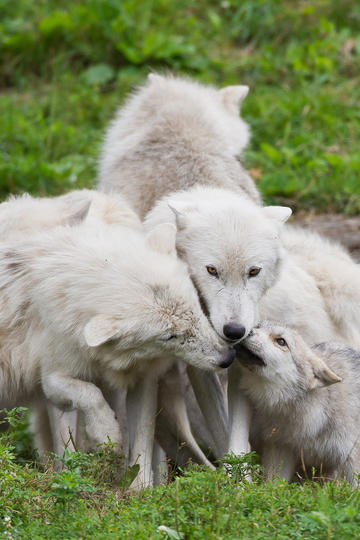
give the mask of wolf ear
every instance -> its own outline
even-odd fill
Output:
[[[179,211],[173,206],[169,203],[168,206],[173,213],[175,217],[176,227],[179,232],[184,229],[185,229],[187,225],[187,221],[186,216]]]
[[[176,256],[176,228],[174,224],[170,223],[162,223],[147,233],[146,237],[146,241],[149,247],[154,250],[162,254],[167,255]]]
[[[343,380],[339,377],[329,368],[324,360],[313,353],[309,359],[312,368],[312,372],[313,376],[311,377],[308,383],[308,390],[312,390],[316,388],[325,387],[342,381]]]
[[[65,223],[71,226],[76,225],[84,221],[87,216],[88,215],[91,204],[91,200],[87,200],[89,201],[82,202],[81,206],[71,212],[65,219]]]
[[[236,85],[238,86],[228,86],[220,90],[219,91],[223,104],[228,111],[229,112],[235,115],[238,115],[240,106],[242,102],[248,94],[249,90],[249,86]]]
[[[289,218],[291,216],[292,212],[291,208],[283,206],[267,206],[262,209],[265,216],[270,219],[275,221],[280,225],[281,225],[286,222]]]
[[[86,343],[89,347],[96,347],[103,344],[112,339],[119,333],[120,329],[120,321],[112,317],[105,315],[96,315],[87,323],[84,329],[84,335]]]

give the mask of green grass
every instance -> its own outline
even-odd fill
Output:
[[[108,455],[104,451],[101,457],[76,454],[67,459],[67,469],[62,472],[55,473],[50,469],[43,472],[30,465],[23,466],[16,463],[10,444],[3,441],[0,445],[0,530],[1,538],[28,539],[89,538],[103,539],[134,538],[138,539],[159,538],[195,539],[276,538],[350,539],[358,537],[360,492],[343,483],[329,483],[324,486],[310,481],[299,484],[288,485],[280,480],[269,483],[262,482],[255,468],[253,483],[241,479],[242,466],[232,459],[232,479],[220,468],[216,473],[202,470],[195,467],[191,468],[169,485],[146,490],[137,495],[128,496],[114,481],[110,486],[99,472],[112,465]]]
[[[93,186],[96,175],[96,162],[104,130],[116,109],[133,86],[143,81],[150,69],[166,69],[189,74],[202,81],[221,85],[241,83],[250,84],[251,92],[244,104],[242,114],[252,127],[253,139],[246,156],[246,165],[252,170],[266,201],[290,204],[294,209],[311,208],[357,213],[360,208],[360,40],[358,32],[360,21],[360,4],[355,0],[315,0],[311,2],[300,0],[227,0],[223,2],[179,0],[86,0],[64,0],[60,3],[54,0],[0,0],[0,196],[27,191],[37,194],[56,194],[74,187]]]
[[[70,189],[95,185],[97,157],[106,125],[128,92],[143,80],[151,69],[186,73],[203,82],[219,85],[249,83],[251,90],[241,112],[251,126],[253,137],[245,158],[267,202],[290,204],[293,208],[352,213],[360,212],[360,3],[356,0],[225,0],[219,3],[212,0],[122,0],[0,0],[0,199],[11,193],[56,194]],[[68,459],[65,473],[41,470],[34,464],[28,437],[14,419],[15,428],[0,440],[0,538],[215,538],[354,538],[359,536],[359,492],[344,484],[293,484],[234,481],[221,470],[215,473],[192,469],[170,485],[146,491],[137,496],[124,497],[124,484],[118,479],[118,461],[105,451],[94,457],[81,455]],[[167,533],[157,531],[160,525],[170,528]]]

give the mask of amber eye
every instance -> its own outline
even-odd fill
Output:
[[[253,267],[249,270],[248,275],[249,277],[253,277],[258,275],[260,273],[261,269],[262,268],[257,267]]]
[[[275,339],[276,343],[282,347],[287,347],[287,343],[284,339],[280,337]]]
[[[209,274],[215,277],[218,277],[218,273],[216,268],[213,266],[210,265],[206,266],[206,267]]]

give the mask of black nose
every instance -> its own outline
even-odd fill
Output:
[[[228,323],[223,326],[223,332],[224,334],[228,339],[235,340],[241,339],[244,335],[246,331],[244,327],[235,323]]]
[[[225,368],[229,367],[232,363],[235,357],[235,350],[233,349],[229,349],[224,359],[219,365],[219,367],[224,368]]]

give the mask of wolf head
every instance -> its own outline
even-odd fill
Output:
[[[151,73],[148,77],[147,86],[140,88],[136,97],[138,101],[137,106],[144,116],[147,112],[149,121],[160,111],[168,115],[173,111],[185,116],[196,118],[198,123],[206,125],[213,132],[218,134],[215,140],[226,148],[230,155],[240,155],[247,144],[250,136],[249,126],[239,115],[239,109],[249,90],[248,86],[240,85],[228,86],[219,90],[209,85],[200,84],[190,78],[167,75],[167,76]],[[202,131],[198,132],[203,135]]]
[[[247,198],[222,189],[208,188],[200,186],[184,192],[179,192],[161,201],[147,217],[145,221],[145,228],[172,218],[177,228],[176,245],[179,256],[187,263],[189,272],[197,290],[204,309],[217,333],[230,341],[238,341],[246,336],[257,322],[258,316],[257,306],[264,293],[277,281],[283,254],[280,236],[282,226],[291,213],[290,208],[280,207],[260,207]]]
[[[255,327],[246,339],[238,347],[238,359],[243,367],[244,375],[244,384],[250,396],[258,403],[265,403],[269,406],[279,405],[298,398],[315,389],[333,384],[342,381],[327,365],[323,358],[307,345],[297,332],[293,330],[265,320],[259,326]]]
[[[115,367],[121,362],[122,370],[145,360],[167,358],[178,358],[198,367],[210,370],[230,365],[234,358],[235,354],[213,329],[201,309],[196,291],[189,277],[184,263],[176,257],[175,242],[176,228],[171,224],[162,224],[149,233],[146,238],[142,235],[128,229],[121,242],[121,248],[115,249],[120,240],[118,230],[102,239],[101,258],[107,260],[105,265],[102,261],[101,283],[96,303],[92,308],[96,307],[96,312],[84,326],[84,339],[88,346],[100,348],[101,354]],[[92,267],[100,266],[94,260]]]

